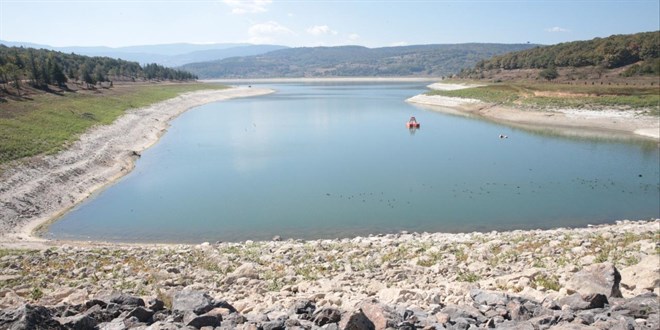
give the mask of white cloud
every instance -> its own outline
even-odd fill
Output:
[[[272,0],[223,0],[225,4],[232,8],[232,14],[238,14],[257,13],[266,12],[267,10],[266,6],[272,3]]]
[[[554,27],[545,29],[546,32],[570,32],[570,30],[568,29],[556,26]]]
[[[275,42],[277,36],[285,36],[296,35],[293,31],[275,21],[268,21],[268,22],[256,24],[252,26],[248,29],[249,42],[254,43],[270,43]]]
[[[354,33],[353,33],[348,36],[348,40],[355,41],[360,39],[360,37],[358,34]]]
[[[394,47],[403,46],[408,46],[409,44],[407,42],[403,41],[398,41],[400,42],[395,42],[390,45],[390,46]]]
[[[336,35],[339,33],[336,31],[331,29],[326,25],[317,25],[315,26],[310,27],[306,30],[308,34],[315,35],[315,36],[322,35],[329,35],[327,34]]]

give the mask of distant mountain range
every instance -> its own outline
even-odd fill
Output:
[[[96,56],[102,56],[138,62],[142,64],[155,63],[170,67],[180,66],[188,63],[209,61],[222,59],[230,57],[256,55],[287,48],[286,46],[270,45],[236,44],[232,43],[204,44],[193,44],[183,43],[152,45],[134,46],[112,48],[110,47],[80,47],[76,46],[68,47],[59,47],[23,42],[13,42],[0,40],[0,43],[10,47],[14,46],[19,47],[29,47],[39,49],[45,49],[57,51],[65,53],[74,53],[79,55]]]
[[[444,76],[457,73],[462,69],[471,67],[482,60],[510,52],[532,48],[539,46],[532,44],[501,44],[470,43],[466,44],[447,44],[373,48],[358,46],[317,47],[289,48],[252,56],[240,57],[233,57],[207,62],[186,64],[179,68],[193,73],[202,78],[268,78],[291,77],[345,77],[368,76]]]

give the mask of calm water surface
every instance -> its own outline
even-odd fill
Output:
[[[545,136],[487,122],[429,111],[404,102],[406,98],[425,91],[424,83],[344,84],[270,84],[278,93],[266,96],[226,101],[199,107],[185,113],[172,122],[170,130],[155,146],[144,152],[134,171],[115,184],[79,206],[51,226],[45,236],[60,239],[185,242],[259,240],[279,235],[285,238],[329,238],[395,232],[400,230],[453,232],[576,226],[622,219],[641,219],[660,216],[659,155],[657,144],[602,141]],[[422,123],[420,131],[410,132],[404,124],[412,114]]]

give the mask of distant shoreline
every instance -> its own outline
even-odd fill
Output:
[[[479,100],[435,95],[426,95],[422,94],[406,99],[407,102],[426,106],[431,110],[458,115],[479,117],[499,123],[511,126],[534,130],[549,129],[568,136],[617,137],[633,137],[660,142],[660,118],[644,115],[637,115],[632,111],[573,109],[555,109],[542,111],[536,110],[524,110],[483,102]],[[430,89],[451,90],[474,87],[478,85],[434,83],[428,86]]]
[[[330,82],[436,82],[442,80],[442,77],[329,77],[325,78],[313,77],[302,77],[300,78],[257,78],[253,79],[247,78],[221,79],[201,79],[200,81],[208,83],[230,83],[239,84],[262,83],[307,83]]]

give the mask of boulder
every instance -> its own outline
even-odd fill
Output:
[[[198,329],[204,327],[208,327],[206,326],[213,327],[220,326],[220,319],[215,316],[206,314],[202,315],[198,315],[191,311],[187,311],[184,316],[183,322],[187,325]]]
[[[608,300],[606,296],[602,294],[590,294],[583,296],[578,293],[575,293],[571,295],[564,297],[559,300],[559,305],[564,306],[568,306],[570,309],[575,311],[582,310],[598,308],[603,308],[607,303],[608,305]]]
[[[654,293],[646,293],[641,295],[631,298],[627,300],[622,304],[616,307],[618,309],[627,311],[627,314],[635,318],[647,318],[651,315],[655,314],[656,315],[660,314],[660,301],[658,296]]]
[[[510,319],[514,321],[523,321],[527,320],[531,317],[529,312],[525,306],[521,302],[517,300],[512,300],[507,303],[506,308],[507,313]]]
[[[471,306],[465,305],[458,306],[456,305],[448,305],[440,311],[448,316],[448,321],[453,322],[459,318],[476,320],[477,323],[483,323],[487,321],[487,318],[477,309]]]
[[[27,304],[14,309],[7,309],[0,311],[0,329],[25,330],[37,329],[54,330],[65,329],[59,322],[53,319],[50,311],[44,307],[40,306],[34,306]]]
[[[154,314],[154,311],[145,308],[141,306],[139,306],[130,311],[127,317],[133,317],[137,318],[140,322],[145,323],[149,322],[152,318]]]
[[[123,319],[115,319],[110,322],[106,322],[99,324],[98,325],[98,329],[101,330],[126,330],[127,328],[125,324]],[[159,328],[155,327],[152,329],[161,329],[163,328]]]
[[[374,329],[379,330],[383,330],[390,327],[396,327],[399,323],[403,321],[402,317],[392,309],[386,305],[379,303],[375,301],[364,301],[358,306],[362,312],[374,325]]]
[[[74,329],[78,330],[89,329],[94,329],[97,325],[97,321],[93,318],[85,314],[79,314],[73,316],[65,317],[57,319],[59,323],[68,329]]]
[[[318,326],[322,326],[326,324],[332,323],[336,323],[340,321],[341,315],[340,311],[334,308],[323,308],[316,311],[313,316],[313,322]]]
[[[489,292],[478,289],[470,289],[470,295],[474,302],[478,305],[484,305],[493,306],[500,305],[505,306],[508,302],[509,298],[507,294],[498,292]]]
[[[657,255],[646,255],[638,264],[622,269],[621,272],[621,286],[629,290],[641,291],[642,290],[654,291],[655,289],[660,287],[660,276],[657,275],[660,273],[660,260]]]
[[[607,262],[605,263],[593,264],[574,274],[570,280],[566,283],[565,287],[570,295],[571,294],[577,292],[584,296],[591,294],[595,294],[599,293],[604,295],[609,298],[620,298],[622,295],[619,286],[621,280],[621,276],[617,269],[611,263]]]
[[[211,310],[215,307],[213,300],[206,292],[193,290],[183,290],[175,294],[172,301],[172,310],[185,312],[190,311],[194,312],[197,316],[205,313]]]
[[[285,321],[283,320],[275,320],[273,321],[262,322],[261,327],[264,330],[284,330],[285,328]]]
[[[299,315],[299,318],[304,319],[310,319],[316,309],[315,305],[312,301],[308,300],[297,300],[291,308],[289,312],[290,315]]]
[[[339,330],[374,330],[375,326],[365,315],[361,310],[356,310],[342,315],[341,320],[338,325]]]
[[[157,298],[153,298],[148,301],[148,305],[147,307],[151,310],[155,312],[159,311],[164,309],[164,302],[161,300]]]
[[[110,302],[125,306],[145,306],[144,300],[138,297],[122,293],[122,294],[115,295],[111,296],[110,301]]]
[[[260,270],[258,265],[254,263],[250,262],[246,262],[227,275],[225,282],[229,284],[234,283],[237,279],[242,278],[255,279],[259,279]]]

